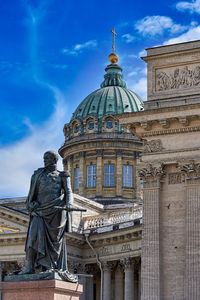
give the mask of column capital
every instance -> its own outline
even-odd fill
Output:
[[[188,179],[199,179],[200,177],[200,162],[196,162],[192,160],[187,163],[179,163],[179,169],[182,174],[185,174],[187,180]]]
[[[108,261],[109,262],[104,262],[102,263],[102,267],[103,271],[112,271],[114,266],[114,264],[113,263]]]
[[[122,154],[122,150],[120,149],[116,149],[116,154],[117,156],[121,156]]]
[[[142,180],[147,181],[153,181],[158,180],[160,181],[162,177],[166,175],[166,173],[164,169],[164,165],[162,162],[161,164],[153,165],[151,163],[149,164],[148,164],[146,168],[140,169],[138,169],[138,175]]]
[[[97,149],[96,152],[97,156],[98,156],[102,157],[103,155],[104,150],[102,149]]]
[[[135,265],[135,260],[134,260],[130,258],[125,258],[120,261],[120,262],[124,269],[125,270],[129,269],[133,269]]]

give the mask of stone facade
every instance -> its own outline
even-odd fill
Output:
[[[122,125],[130,129],[133,134],[145,140],[146,150],[142,154],[138,168],[138,174],[141,178],[144,189],[143,203],[144,207],[142,239],[142,270],[141,274],[142,285],[141,300],[167,300],[176,299],[195,300],[200,299],[200,281],[199,270],[200,266],[199,255],[199,241],[200,219],[198,210],[200,198],[199,191],[200,187],[199,166],[200,153],[199,140],[200,118],[199,90],[198,83],[194,82],[200,61],[200,41],[187,43],[155,48],[147,50],[147,57],[143,59],[148,63],[148,100],[145,104],[145,111],[132,114],[125,114],[119,117]],[[159,139],[158,147],[153,146]]]

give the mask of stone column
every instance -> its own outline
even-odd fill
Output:
[[[143,210],[143,221],[142,244],[142,264],[141,277],[142,283],[141,300],[161,300],[161,289],[160,282],[161,284],[160,261],[160,187],[161,179],[165,174],[163,169],[163,165],[155,166],[154,167],[150,164],[147,168],[138,171],[138,175],[143,179],[144,187]]]
[[[94,294],[94,280],[93,276],[91,277],[87,277],[81,276],[79,282],[79,283],[83,285],[83,293],[80,297],[80,300],[89,300],[89,299],[93,300]],[[94,273],[94,267],[91,265],[87,265],[71,261],[72,262],[68,262],[68,267],[73,274],[76,269],[77,274],[93,275]]]
[[[116,153],[117,157],[116,174],[116,195],[118,196],[122,196],[122,188],[123,176],[123,172],[122,167],[123,169],[122,162],[122,152],[121,150],[117,150]]]
[[[112,264],[108,262],[106,263],[104,263],[102,267],[103,267],[103,300],[111,300],[111,276]]]
[[[85,154],[84,152],[80,152],[79,155],[79,195],[82,195],[83,197],[84,193],[84,175],[85,159]]]
[[[124,259],[123,262],[125,275],[124,292],[124,300],[135,300],[134,297],[134,261],[128,258]]]
[[[79,282],[79,283],[83,285],[83,293],[84,294],[80,295],[80,300],[87,300],[86,289],[87,280],[86,277],[80,277]]]
[[[0,282],[2,282],[2,276],[3,274],[2,275],[3,271],[3,266],[4,266],[3,262],[0,262]],[[0,290],[0,300],[2,300],[2,293]]]
[[[102,162],[103,150],[98,150],[96,151],[97,155],[97,159],[96,174],[96,195],[98,196],[102,196],[102,187],[104,183],[103,184],[102,172],[103,174],[102,166],[103,168]]]
[[[89,299],[93,300],[94,289],[93,286],[93,278],[86,278],[86,299],[89,300]]]
[[[181,166],[181,171],[185,174],[186,184],[186,197],[185,210],[186,214],[185,231],[186,235],[185,260],[185,272],[184,295],[184,299],[189,300],[195,300],[200,299],[200,260],[199,256],[200,248],[200,195],[200,164],[191,163],[191,164]]]
[[[138,300],[142,299],[141,298],[141,263],[138,268]]]
[[[114,299],[117,300],[123,300],[124,289],[123,282],[123,272],[122,268],[120,264],[118,264],[117,269],[115,271],[115,280],[114,287],[115,295]]]

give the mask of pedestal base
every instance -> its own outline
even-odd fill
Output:
[[[15,282],[0,282],[0,289],[3,296],[3,300],[61,300],[78,300],[80,295],[81,295],[83,290],[82,285],[77,283],[73,283],[57,280],[41,280],[37,281]]]

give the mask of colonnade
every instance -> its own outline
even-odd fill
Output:
[[[140,300],[140,264],[136,261],[132,259],[126,258],[119,261],[111,262],[106,262],[102,263],[102,280],[103,278],[102,288],[103,300]],[[100,295],[101,275],[99,271],[98,275],[96,274],[93,278],[89,278],[85,279],[82,283],[84,286],[84,291],[85,291],[83,296],[81,296],[80,300],[94,300],[92,299],[101,300]],[[92,272],[89,273],[92,274]],[[93,287],[96,286],[96,288]]]

